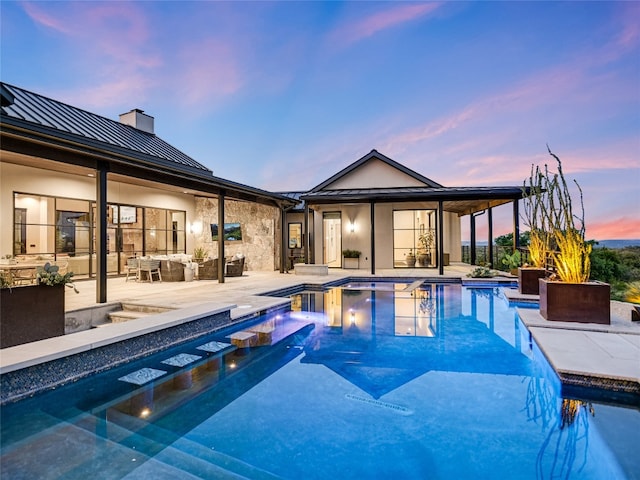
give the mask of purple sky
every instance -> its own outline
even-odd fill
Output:
[[[392,2],[17,2],[1,1],[1,80],[114,119],[135,107],[155,117],[156,133],[224,178],[273,191],[309,189],[374,149],[446,186],[521,185],[533,163],[551,162],[546,144],[562,159],[566,177],[578,180],[584,191],[588,239],[640,238],[640,2],[458,2],[426,3]],[[495,236],[511,231],[510,206],[495,209]]]

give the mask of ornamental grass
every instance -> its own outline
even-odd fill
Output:
[[[545,188],[547,176],[543,174],[538,166],[534,167],[532,164],[530,177],[524,182],[523,189],[524,223],[530,228],[529,253],[529,261],[534,268],[545,268],[547,256],[549,254],[550,232],[547,223],[547,217],[543,215],[544,205],[548,191]]]
[[[579,283],[588,281],[590,273],[590,259],[589,255],[592,247],[586,243],[584,237],[585,231],[583,193],[578,183],[574,180],[580,195],[580,202],[581,216],[576,216],[573,212],[571,193],[565,180],[560,159],[549,150],[549,154],[557,161],[558,173],[551,175],[545,165],[545,175],[541,180],[546,191],[545,200],[540,205],[544,223],[550,227],[552,238],[555,243],[556,251],[552,254],[557,271],[557,275],[562,282]]]

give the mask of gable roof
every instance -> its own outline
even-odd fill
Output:
[[[2,103],[1,110],[3,122],[16,127],[27,126],[30,130],[36,129],[43,133],[55,131],[57,136],[65,136],[72,140],[81,140],[85,142],[97,142],[117,150],[125,149],[141,156],[165,166],[169,165],[173,168],[211,174],[211,170],[169,144],[154,134],[144,132],[136,128],[26,90],[6,83],[2,83]]]
[[[430,179],[421,175],[374,150],[309,191],[295,197],[307,205],[354,203],[387,203],[413,201],[442,202],[445,211],[454,212],[461,216],[481,211],[520,199],[523,194],[523,186],[458,187],[444,187]],[[347,176],[371,161],[377,161],[391,167],[415,180],[420,185],[362,187],[357,182],[341,181]]]
[[[309,194],[323,190],[339,180],[344,178],[351,173],[372,160],[376,159],[401,172],[415,180],[423,184],[427,187],[437,188],[443,186],[436,182],[410,169],[373,149],[366,155],[315,187],[310,190]]]

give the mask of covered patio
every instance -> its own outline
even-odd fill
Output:
[[[445,275],[445,255],[444,224],[445,212],[454,214],[460,217],[469,216],[470,222],[471,246],[472,258],[470,264],[475,264],[476,229],[475,220],[477,215],[487,212],[489,257],[493,258],[493,209],[504,204],[513,203],[514,249],[519,248],[519,212],[518,201],[523,197],[523,189],[519,187],[416,187],[412,188],[402,187],[403,188],[371,189],[329,190],[306,193],[300,197],[305,203],[305,225],[307,230],[313,223],[312,211],[316,206],[339,205],[368,205],[370,213],[370,229],[371,275],[376,274],[376,205],[408,203],[430,205],[437,209],[436,243],[435,248],[438,256],[437,271],[439,275]],[[309,237],[305,247],[305,257],[309,258],[310,246]]]
[[[111,120],[2,82],[1,134],[2,208],[0,214],[6,223],[0,238],[0,252],[4,255],[10,253],[27,263],[52,261],[63,263],[78,276],[94,277],[95,304],[108,302],[108,279],[112,274],[124,274],[128,257],[156,252],[163,254],[189,254],[203,237],[211,240],[208,223],[225,226],[225,208],[232,202],[268,207],[271,218],[270,241],[275,246],[269,260],[269,269],[283,268],[280,230],[284,211],[295,203],[289,198],[214,176],[213,172],[154,134],[154,118],[137,109],[122,114],[119,121]],[[212,257],[225,258],[225,242],[222,235],[216,242]],[[218,268],[218,282],[225,282],[224,270]],[[215,221],[211,216],[215,205]]]

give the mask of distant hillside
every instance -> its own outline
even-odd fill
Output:
[[[616,240],[615,238],[611,240],[597,240],[598,244],[593,246],[596,248],[606,247],[610,249],[618,249],[630,246],[640,246],[640,239],[620,239]]]
[[[597,240],[598,244],[593,246],[596,248],[600,248],[605,247],[611,249],[618,249],[631,246],[640,246],[640,239],[612,239],[608,240]],[[477,247],[482,247],[487,246],[488,242],[486,241],[477,241],[476,244]],[[467,241],[462,241],[462,246],[469,246],[471,242]]]

